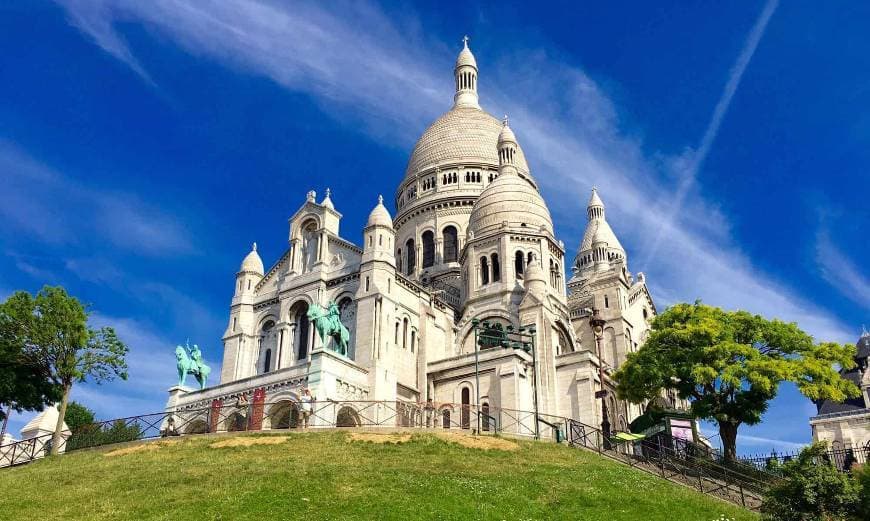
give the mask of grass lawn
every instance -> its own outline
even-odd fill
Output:
[[[718,521],[721,515],[733,520],[758,520],[755,514],[602,458],[592,453],[549,443],[492,439],[497,448],[468,447],[459,444],[487,444],[486,439],[457,435],[445,439],[429,433],[398,436],[327,432],[240,436],[202,436],[76,452],[11,469],[0,469],[0,519],[174,520],[362,519],[383,521],[421,519],[444,520],[616,520]]]

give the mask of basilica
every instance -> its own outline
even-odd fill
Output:
[[[454,65],[455,89],[452,107],[425,130],[413,149],[389,209],[382,197],[371,195],[373,206],[359,242],[341,236],[341,215],[328,189],[321,199],[311,190],[289,221],[287,250],[267,270],[254,244],[237,271],[223,343],[223,359],[219,380],[197,391],[179,385],[170,389],[167,412],[239,409],[235,412],[186,422],[188,431],[234,429],[243,418],[258,429],[296,425],[301,391],[307,388],[318,402],[331,403],[337,417],[313,421],[358,426],[363,405],[375,401],[430,409],[439,426],[469,428],[467,409],[532,411],[576,419],[590,425],[601,425],[605,413],[612,428],[624,430],[642,412],[639,406],[618,401],[612,391],[611,374],[644,340],[656,310],[642,274],[633,275],[628,268],[628,256],[606,218],[606,206],[594,188],[586,206],[587,228],[573,257],[556,236],[550,212],[522,148],[506,117],[501,121],[482,109],[478,100],[478,65],[466,41]],[[329,308],[349,335],[339,350],[337,338],[319,333],[311,313]],[[488,332],[522,332],[527,341],[519,349],[510,342],[481,342]],[[595,333],[589,321],[594,308],[600,321]],[[397,415],[395,426],[415,421]]]

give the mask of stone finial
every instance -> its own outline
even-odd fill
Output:
[[[463,43],[465,48],[468,48],[468,42],[470,38],[466,35],[462,38]]]
[[[307,201],[312,203],[315,202],[316,198],[316,192],[313,190],[312,190],[307,193]]]
[[[502,122],[504,127],[507,127],[509,124],[509,118],[507,114],[505,114],[504,113]]]
[[[378,196],[378,204],[383,204],[383,197],[380,193]]]
[[[252,244],[252,251],[256,252],[257,250],[257,244],[258,243],[254,242]]]

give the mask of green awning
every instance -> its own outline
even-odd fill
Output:
[[[635,434],[624,432],[618,432],[613,438],[617,440],[624,441],[636,441],[644,439],[646,435],[639,434]]]

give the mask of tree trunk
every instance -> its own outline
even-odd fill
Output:
[[[739,423],[723,421],[725,422],[719,422],[719,431],[723,446],[724,452],[724,457],[726,462],[730,462],[736,460],[736,440]]]
[[[54,432],[52,436],[50,455],[57,455],[62,439],[62,434],[64,423],[65,415],[67,408],[71,387],[71,383],[64,386],[63,398],[60,405],[58,418]]]

